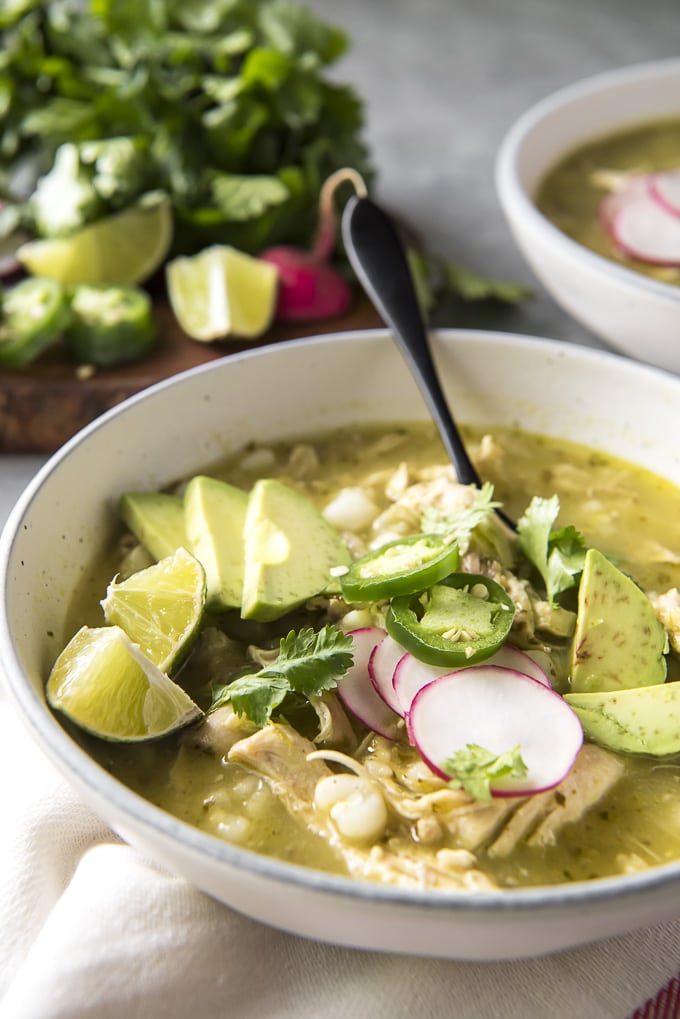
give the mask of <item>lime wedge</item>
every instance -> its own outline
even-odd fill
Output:
[[[207,341],[229,337],[256,338],[266,331],[274,317],[278,285],[278,272],[275,266],[227,246],[214,245],[194,256],[177,258],[166,265],[167,291],[172,308],[181,326],[188,335],[196,340]]]
[[[121,627],[127,635],[158,668],[165,672],[172,672],[181,664],[190,650],[197,635],[203,614],[206,594],[205,573],[200,563],[182,547],[171,555],[118,583],[114,579],[108,587],[106,597],[101,603],[107,623]]]
[[[201,711],[186,692],[149,661],[118,626],[97,628],[81,628],[58,657],[49,677],[46,690],[48,704],[82,728],[103,739],[119,742],[131,742],[161,737],[200,717]]]
[[[152,202],[141,203],[92,223],[67,237],[40,239],[27,242],[18,249],[17,258],[30,273],[57,279],[66,285],[91,284],[127,285],[142,282],[160,266],[167,256],[172,239],[173,225],[171,206],[168,198],[163,196]]]

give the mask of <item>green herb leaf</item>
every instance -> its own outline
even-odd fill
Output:
[[[457,298],[465,302],[485,302],[492,301],[515,305],[531,296],[531,292],[524,286],[487,277],[461,264],[438,255],[407,247],[407,256],[420,306],[427,320],[451,298]]]
[[[553,605],[558,594],[576,585],[584,566],[586,551],[583,536],[571,525],[552,530],[560,510],[559,498],[555,495],[550,498],[534,497],[517,525],[519,543],[525,555],[543,577],[548,601]]]
[[[23,193],[13,193],[8,185],[17,167],[40,154],[39,176],[49,173],[58,146],[109,145],[111,149],[86,166],[86,178],[104,205],[95,215],[87,207],[73,228],[135,202],[145,191],[163,190],[170,198],[175,216],[175,249],[186,254],[225,240],[224,226],[229,223],[228,242],[252,254],[273,243],[309,245],[316,225],[316,206],[321,184],[332,171],[351,165],[369,181],[370,169],[361,136],[363,107],[353,89],[325,79],[325,67],[338,58],[348,45],[344,33],[316,16],[302,4],[281,0],[89,0],[86,4],[76,0],[7,0],[0,12],[0,200],[29,200],[35,182]],[[287,173],[295,173],[300,185],[291,193],[284,180]],[[27,203],[21,226],[37,227]],[[118,141],[134,140],[135,152]],[[51,218],[44,216],[44,232],[50,229]]]
[[[245,715],[257,724],[263,726],[269,721],[274,710],[280,706],[288,693],[296,693],[309,698],[335,687],[338,679],[352,666],[352,638],[336,627],[328,625],[316,632],[311,628],[304,628],[298,632],[291,631],[281,640],[278,658],[265,668],[254,674],[241,675],[226,684],[213,684],[210,712],[230,701],[238,715]]]
[[[267,724],[273,712],[283,701],[290,690],[290,685],[284,677],[273,675],[265,677],[260,673],[249,675],[237,679],[224,691],[226,695],[220,703],[231,702],[236,713],[247,717],[258,725],[263,726]]]
[[[271,45],[285,53],[297,56],[313,54],[324,64],[333,62],[341,56],[347,47],[347,38],[341,30],[323,23],[302,5],[284,0],[275,0],[263,6],[260,23],[265,36]]]
[[[527,774],[527,768],[522,758],[519,746],[498,756],[476,744],[467,744],[466,748],[458,751],[443,763],[443,770],[460,784],[473,797],[482,801],[490,801],[492,797],[490,785],[493,779],[509,776],[518,778]]]
[[[521,302],[530,296],[530,291],[524,286],[506,281],[502,281],[487,277],[456,262],[446,260],[444,264],[446,287],[450,292],[457,294],[466,301],[495,300],[513,304]]]
[[[265,671],[286,677],[291,689],[308,697],[335,687],[338,679],[349,669],[353,662],[352,649],[353,645],[352,638],[336,627],[326,626],[317,632],[306,627],[296,634],[293,630],[281,640],[279,656]]]
[[[487,519],[494,509],[500,507],[503,503],[493,500],[494,488],[490,482],[485,482],[480,489],[474,492],[474,499],[471,505],[449,514],[445,514],[433,507],[428,507],[424,510],[421,520],[421,528],[424,533],[438,533],[445,534],[457,543],[462,555],[467,551],[472,533],[477,527]]]
[[[254,176],[230,174],[215,175],[212,184],[212,193],[215,203],[228,221],[241,221],[255,218],[271,207],[280,204],[288,198],[288,190],[281,180],[273,176]]]

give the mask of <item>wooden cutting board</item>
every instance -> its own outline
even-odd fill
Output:
[[[75,365],[56,349],[45,354],[39,362],[25,369],[0,371],[0,453],[44,453],[54,451],[82,427],[121,401],[154,383],[190,368],[243,350],[291,339],[323,333],[375,327],[381,324],[378,316],[366,298],[358,295],[353,306],[344,316],[325,322],[291,324],[277,323],[256,342],[224,342],[207,344],[193,341],[181,330],[167,304],[160,302],[156,303],[156,315],[159,325],[159,341],[155,351],[141,361],[106,369],[98,369],[88,378],[79,377]]]

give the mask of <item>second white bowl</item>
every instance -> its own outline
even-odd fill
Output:
[[[509,131],[500,148],[496,165],[496,183],[499,199],[515,239],[531,267],[559,305],[590,330],[627,355],[676,372],[680,372],[680,287],[656,281],[599,256],[564,234],[537,209],[534,198],[543,177],[564,156],[584,144],[611,135],[630,126],[676,116],[680,119],[680,59],[637,65],[597,75],[556,92],[527,111]]]

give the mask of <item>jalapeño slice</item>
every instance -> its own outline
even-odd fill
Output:
[[[415,657],[428,664],[453,668],[477,663],[489,658],[504,643],[514,619],[515,607],[510,597],[500,585],[486,576],[464,573],[454,573],[420,594],[394,598],[388,611],[385,625],[390,636]]]
[[[436,534],[420,534],[413,536],[394,540],[352,562],[345,573],[339,577],[343,597],[349,602],[362,602],[373,601],[411,594],[425,590],[455,571],[459,562],[459,553],[456,544]]]
[[[4,293],[0,323],[0,367],[23,367],[35,360],[43,351],[58,340],[70,320],[68,301],[63,287],[57,280],[39,277],[24,280]]]
[[[138,359],[147,353],[155,343],[156,331],[150,298],[146,292],[134,286],[88,285],[77,286],[73,291],[71,302],[72,322],[65,335],[66,343],[74,356],[80,363],[108,366]]]

